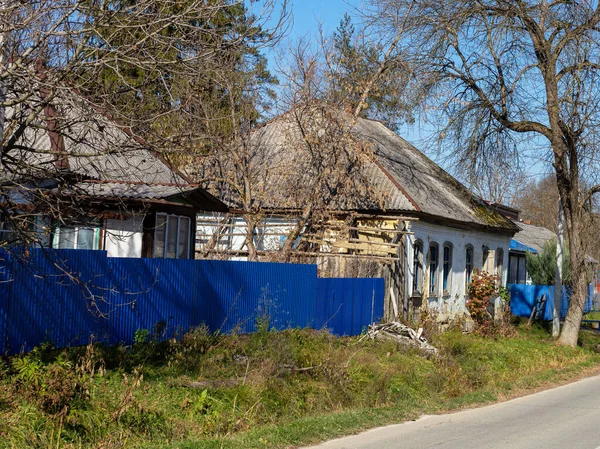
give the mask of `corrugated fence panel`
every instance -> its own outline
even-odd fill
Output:
[[[543,319],[547,321],[551,321],[553,317],[554,286],[514,284],[513,284],[509,286],[511,297],[511,313],[517,316],[530,317],[533,305],[536,300],[545,294],[547,299],[544,311]],[[565,317],[569,306],[572,289],[563,285],[561,295],[561,318]],[[593,285],[589,284],[584,312],[586,313],[592,310],[593,290]]]
[[[384,285],[384,279],[358,278],[318,278],[317,283],[318,287],[317,291],[318,311],[318,328],[324,327],[331,330],[335,335],[359,335],[365,327],[374,322],[380,321],[383,315]]]
[[[150,330],[154,338],[170,338],[194,325],[198,317],[194,305],[196,290],[193,285],[198,281],[193,260],[141,259],[112,258],[109,261],[112,292],[111,307],[109,315],[110,342],[130,344],[136,331],[143,329]]]
[[[8,345],[8,317],[9,311],[12,286],[12,280],[11,259],[10,254],[2,251],[0,254],[0,355],[8,352],[7,343]]]
[[[203,302],[208,307],[203,307],[202,315],[207,317],[206,324],[213,330],[228,332],[234,329],[246,332],[255,330],[256,320],[261,315],[270,316],[270,325],[280,329],[292,326],[311,326],[314,321],[316,298],[316,284],[317,274],[315,265],[220,261],[203,260],[196,262],[201,268],[206,285],[202,292]]]
[[[0,252],[0,349],[3,354],[29,350],[47,340],[59,347],[88,344],[92,334],[95,341],[131,344],[137,330],[148,329],[158,338],[170,338],[204,322],[213,331],[229,332],[235,329],[244,332],[255,331],[258,317],[269,316],[269,326],[278,328],[311,326],[318,329],[326,326],[342,336],[359,334],[363,327],[380,319],[383,313],[383,279],[318,279],[316,265],[196,260],[108,258],[104,251],[60,250],[51,251],[31,250],[19,257]]]
[[[71,250],[53,251],[32,250],[27,253],[12,255],[11,271],[12,285],[7,318],[8,352],[28,351],[45,341],[50,341],[59,347],[88,344],[91,334],[101,339],[105,337],[108,294],[106,287],[107,259],[104,252]]]

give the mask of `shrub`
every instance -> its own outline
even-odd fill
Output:
[[[499,295],[497,284],[499,276],[490,274],[484,271],[474,270],[471,281],[468,287],[468,291],[469,295],[466,304],[468,309],[475,324],[475,331],[481,334],[487,334],[494,326],[494,318],[490,311],[492,299]]]

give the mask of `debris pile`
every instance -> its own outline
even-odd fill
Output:
[[[415,346],[428,355],[437,355],[437,350],[435,347],[428,343],[426,339],[422,336],[423,328],[420,328],[416,331],[409,327],[399,322],[391,322],[387,323],[380,323],[370,325],[366,334],[360,339],[361,341],[366,338],[373,339],[383,339],[395,341],[404,344]]]

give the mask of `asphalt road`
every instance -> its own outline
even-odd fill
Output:
[[[443,415],[425,416],[416,421],[374,429],[355,436],[330,441],[314,447],[320,449],[419,449],[425,448],[446,449],[495,449],[499,448],[522,449],[600,449],[600,375],[578,382],[517,399],[481,408]]]

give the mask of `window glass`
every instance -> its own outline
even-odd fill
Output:
[[[521,257],[519,257],[518,274],[518,283],[521,284],[526,284],[527,282],[526,261],[525,255]]]
[[[488,247],[483,245],[482,250],[482,270],[485,271],[490,271],[488,265],[490,252]]]
[[[65,227],[59,229],[59,240],[58,249],[75,249],[76,239],[76,229],[74,228]]]
[[[162,213],[156,215],[155,242],[154,246],[155,250],[154,257],[179,258],[186,258],[190,257],[190,244],[191,220],[189,217],[173,215],[169,215]]]
[[[178,216],[169,216],[168,219],[167,232],[166,255],[167,258],[176,258],[177,252],[176,254],[178,231]]]
[[[439,258],[439,247],[435,244],[431,244],[429,250],[429,293],[434,296],[437,295],[437,282]]]
[[[471,277],[473,266],[473,248],[469,246],[466,249],[465,257],[466,259],[466,265],[465,269],[466,275],[466,282],[467,286],[471,281]]]
[[[509,260],[509,268],[508,279],[507,283],[510,284],[514,284],[518,283],[518,257],[514,255],[510,255]]]
[[[423,251],[422,242],[418,241],[414,243],[413,264],[413,284],[412,289],[413,293],[418,293],[421,289],[422,276],[423,268]]]
[[[190,219],[187,217],[180,217],[179,226],[179,232],[178,251],[177,258],[187,258],[189,250],[189,235]]]
[[[155,249],[154,253],[154,257],[165,257],[164,251],[165,247],[166,225],[166,215],[162,214],[157,214],[156,218],[155,239],[154,245]]]
[[[0,241],[3,242],[9,241],[13,239],[13,227],[11,222],[7,220],[4,219],[6,218],[0,215]]]
[[[79,228],[77,234],[77,249],[88,250],[94,249],[94,230],[89,228]]]
[[[442,289],[445,294],[449,293],[451,286],[451,280],[452,258],[452,247],[449,245],[444,245],[443,250],[443,256]]]

